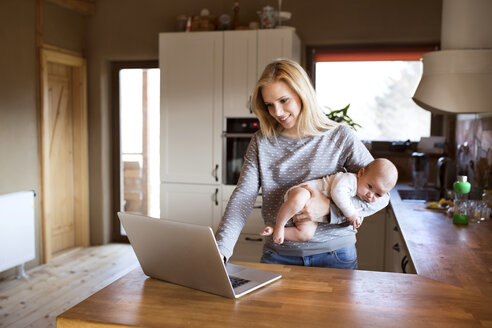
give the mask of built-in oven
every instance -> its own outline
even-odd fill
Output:
[[[227,185],[236,185],[244,162],[244,155],[246,154],[247,148],[252,136],[259,128],[259,122],[257,118],[226,118],[224,136],[224,148],[223,183]]]

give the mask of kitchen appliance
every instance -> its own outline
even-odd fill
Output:
[[[456,166],[455,162],[448,157],[441,157],[437,160],[436,167],[436,180],[435,184],[437,190],[438,188],[440,198],[450,199],[452,197],[448,194],[453,191],[453,182],[455,181],[456,173]]]
[[[413,152],[411,158],[412,176],[414,188],[417,189],[422,189],[427,184],[429,176],[429,161],[428,157],[425,153]]]
[[[255,132],[259,130],[260,126],[257,118],[226,118],[224,137],[224,162],[223,183],[227,185],[236,185],[238,181],[244,161],[244,156],[246,153],[251,138]]]

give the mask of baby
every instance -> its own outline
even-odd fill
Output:
[[[297,222],[295,226],[284,228],[287,221],[304,208],[306,202],[310,199],[311,195],[308,189],[301,187],[307,185],[314,189],[320,190],[326,197],[330,197],[352,225],[354,229],[358,228],[362,222],[362,218],[357,213],[362,209],[357,209],[352,205],[351,197],[356,196],[364,202],[373,202],[383,195],[389,192],[395,185],[397,180],[398,174],[397,170],[393,163],[386,159],[380,158],[374,160],[364,168],[360,169],[357,174],[351,173],[338,173],[314,180],[309,181],[293,187],[288,190],[285,195],[285,201],[280,208],[277,217],[275,227],[271,226],[267,226],[261,234],[265,236],[273,234],[273,239],[275,243],[282,244],[284,240],[297,241],[306,241],[312,238],[317,228],[317,222],[309,221]]]

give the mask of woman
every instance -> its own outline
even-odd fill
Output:
[[[290,187],[305,181],[342,171],[356,172],[374,159],[349,127],[336,124],[328,119],[317,102],[315,92],[307,75],[300,65],[290,60],[278,60],[267,65],[253,92],[253,101],[254,111],[259,119],[261,130],[254,135],[249,145],[240,177],[236,188],[231,197],[217,232],[216,237],[220,252],[227,259],[231,256],[234,246],[254,204],[260,187],[262,191],[262,215],[266,225],[274,225],[277,213],[283,201],[284,194]],[[320,222],[313,238],[306,242],[297,242],[287,241],[280,245],[273,242],[271,236],[266,238],[261,262],[270,263],[351,269],[357,269],[356,239],[355,232],[336,207],[319,192],[309,189],[313,196],[301,213],[296,216],[295,220],[311,220]],[[385,195],[375,203],[366,204],[355,198],[356,207],[362,208],[361,216],[367,216],[374,213],[374,209],[383,207],[389,202],[389,195]]]

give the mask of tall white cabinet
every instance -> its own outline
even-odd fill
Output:
[[[160,124],[161,178],[161,217],[169,219],[210,226],[216,229],[221,218],[222,208],[222,188],[221,181],[223,165],[222,150],[223,145],[222,132],[225,117],[253,117],[250,107],[250,98],[253,87],[266,64],[272,60],[281,57],[294,59],[300,62],[300,40],[292,29],[273,30],[225,31],[180,33],[160,33],[159,38],[159,63],[161,78],[161,120]]]
[[[300,63],[300,55],[301,51],[299,38],[292,29],[285,29],[271,30],[267,30],[229,31],[224,32],[224,82],[223,105],[223,113],[225,117],[254,117],[251,107],[251,94],[256,83],[266,65],[276,58],[290,58]]]

